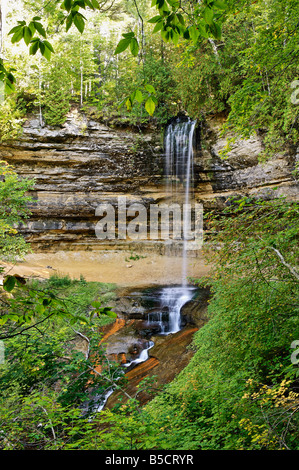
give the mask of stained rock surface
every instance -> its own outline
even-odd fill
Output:
[[[151,240],[126,240],[116,239],[107,241],[96,239],[95,228],[98,218],[94,212],[100,203],[111,203],[117,213],[118,196],[127,197],[127,206],[136,201],[146,206],[167,201],[163,176],[164,167],[163,138],[162,132],[151,127],[142,133],[126,128],[113,128],[103,123],[90,119],[73,109],[69,114],[64,125],[58,128],[41,127],[36,116],[29,116],[19,140],[0,144],[0,157],[14,166],[21,177],[29,177],[35,180],[31,219],[21,229],[35,250],[54,251],[65,249],[77,251],[88,249],[145,249],[162,253],[166,244]],[[205,209],[216,208],[221,210],[229,197],[248,195],[270,198],[284,194],[290,200],[298,199],[298,189],[293,173],[296,162],[299,158],[299,149],[284,148],[264,164],[258,161],[263,149],[262,137],[254,136],[248,139],[238,139],[231,144],[223,159],[222,154],[227,147],[227,140],[220,135],[222,120],[215,118],[203,123],[198,123],[197,138],[195,145],[194,192],[197,202],[202,203]]]

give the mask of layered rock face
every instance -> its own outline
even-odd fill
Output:
[[[248,139],[237,139],[233,142],[228,144],[230,137],[225,138],[221,137],[221,121],[210,120],[205,127],[205,140],[196,154],[197,180],[196,191],[197,199],[201,200],[205,207],[216,207],[221,210],[229,197],[234,196],[249,196],[270,199],[283,196],[292,201],[298,200],[298,183],[294,175],[294,171],[299,160],[299,147],[283,149],[266,162],[261,163],[261,157],[263,150],[262,138],[255,136]]]
[[[20,229],[36,249],[52,250],[65,248],[73,250],[92,248],[115,247],[116,242],[112,240],[106,243],[97,239],[95,235],[95,225],[99,217],[94,216],[98,204],[109,203],[116,207],[118,196],[126,195],[128,204],[132,202],[155,202],[157,190],[163,174],[161,147],[157,147],[159,136],[149,134],[141,137],[138,132],[131,132],[119,129],[115,130],[97,122],[86,119],[75,111],[69,115],[64,127],[54,129],[40,126],[38,119],[33,117],[25,123],[23,133],[19,140],[0,147],[0,157],[13,165],[20,176],[36,180],[32,194],[34,201],[30,208],[32,213],[30,221]]]
[[[138,202],[146,206],[163,202],[166,198],[163,176],[164,169],[163,134],[153,130],[142,133],[122,128],[112,128],[88,118],[73,110],[69,115],[63,127],[54,129],[41,125],[34,115],[27,119],[22,136],[17,141],[0,144],[0,158],[13,165],[20,176],[35,179],[35,185],[32,194],[34,201],[31,206],[32,216],[26,225],[20,228],[35,251],[101,249],[145,249],[163,252],[165,242],[153,240],[118,240],[117,235],[114,240],[98,240],[95,234],[95,225],[99,219],[95,213],[99,204],[110,203],[117,211],[118,196],[126,196],[128,207],[131,203]],[[293,201],[298,198],[298,190],[293,175],[296,159],[296,151],[282,152],[263,165],[257,160],[262,150],[260,138],[254,137],[245,141],[235,141],[225,159],[221,159],[221,152],[227,145],[226,140],[220,137],[220,122],[213,120],[205,125],[204,139],[196,142],[195,161],[195,198],[206,208],[217,208],[221,210],[227,198],[233,195],[258,195],[264,197],[275,197],[283,194]]]

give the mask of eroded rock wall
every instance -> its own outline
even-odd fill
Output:
[[[165,189],[163,181],[164,162],[162,133],[154,130],[141,133],[127,129],[113,128],[85,117],[73,109],[63,127],[54,129],[41,125],[35,116],[30,116],[24,126],[24,131],[19,140],[0,145],[0,157],[14,166],[21,177],[35,178],[31,220],[20,229],[36,250],[51,250],[64,249],[75,250],[98,249],[132,249],[163,250],[164,242],[148,241],[98,240],[95,235],[96,207],[101,203],[110,203],[116,207],[119,196],[126,196],[127,203],[140,202],[146,205],[162,202],[165,198]],[[195,194],[197,201],[203,203],[204,208],[223,208],[227,198],[233,195],[255,195],[270,197],[284,195],[293,200],[298,199],[298,187],[293,175],[296,160],[299,156],[299,151],[285,149],[265,164],[259,163],[259,157],[262,151],[262,140],[257,137],[233,143],[225,159],[220,157],[228,142],[220,134],[221,122],[214,119],[205,124],[201,140],[197,140],[195,155]]]

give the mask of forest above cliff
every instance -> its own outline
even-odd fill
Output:
[[[58,2],[33,2],[29,0],[16,0],[2,5],[2,38],[3,74],[6,92],[14,91],[2,106],[1,121],[1,139],[17,136],[23,117],[33,109],[40,117],[41,125],[45,123],[55,126],[63,124],[72,102],[79,104],[81,108],[106,122],[127,123],[141,127],[149,123],[162,126],[171,117],[182,111],[187,112],[191,118],[201,120],[214,115],[223,115],[223,132],[230,130],[244,138],[258,133],[264,140],[263,158],[280,150],[285,145],[296,146],[298,139],[297,105],[298,99],[298,1],[227,1],[183,2],[165,1],[149,3],[120,0],[102,4],[94,10],[81,2],[68,2],[67,6]],[[84,13],[81,24],[76,20],[65,23],[72,14],[74,18]],[[11,69],[12,78],[10,82],[6,74]],[[33,45],[42,43],[42,50]]]

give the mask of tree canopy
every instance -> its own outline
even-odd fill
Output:
[[[294,0],[261,0],[225,1],[219,0],[191,1],[129,1],[105,2],[77,1],[41,3],[19,0],[26,15],[20,20],[12,4],[6,16],[8,27],[2,43],[1,76],[7,94],[11,93],[19,103],[17,107],[39,105],[44,112],[46,122],[55,125],[62,124],[71,100],[77,100],[81,106],[92,107],[101,116],[113,115],[133,123],[147,122],[150,116],[160,125],[178,111],[185,110],[192,118],[201,119],[219,113],[225,116],[223,131],[246,137],[255,133],[262,134],[265,145],[265,156],[271,155],[285,144],[295,145],[298,139],[298,113],[294,98],[297,92],[298,66],[298,3]],[[54,107],[57,102],[63,102],[60,112]]]

